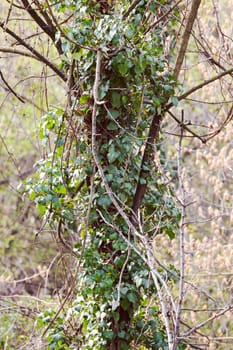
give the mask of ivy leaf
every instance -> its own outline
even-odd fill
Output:
[[[113,91],[111,95],[111,102],[113,107],[115,108],[119,108],[121,105],[121,95],[115,91]]]
[[[112,305],[112,310],[115,311],[119,306],[119,301],[117,300],[113,300]]]
[[[178,98],[174,96],[172,96],[171,99],[172,104],[175,106],[177,106],[179,102]]]
[[[86,104],[88,101],[90,97],[91,96],[85,94],[81,96],[79,100],[80,103],[82,104]]]
[[[121,152],[116,150],[114,146],[112,144],[109,149],[109,151],[107,155],[107,156],[109,163],[114,163],[117,158],[121,156]]]
[[[70,50],[70,43],[68,42],[63,42],[62,45],[62,49],[63,53],[68,53]]]
[[[142,178],[141,177],[139,181],[141,182],[139,183],[143,185],[147,183],[146,179]]]
[[[158,98],[157,97],[153,97],[153,100],[152,98],[154,106],[158,107],[161,106],[161,100]]]
[[[99,206],[101,206],[106,209],[110,206],[112,202],[108,195],[102,195],[102,196],[98,198],[97,202]]]
[[[64,186],[58,186],[56,190],[57,193],[62,194],[66,194],[67,192],[66,187]]]
[[[115,124],[117,123],[111,122],[107,125],[107,129],[111,131],[116,131],[118,128],[119,127]]]
[[[106,95],[109,88],[110,83],[109,79],[106,83],[100,85],[99,88],[99,98],[100,100],[104,98]]]
[[[133,304],[135,304],[137,301],[137,297],[135,293],[128,293],[127,296],[128,300]]]
[[[122,287],[121,290],[121,294],[126,295],[129,289],[128,287]]]
[[[107,339],[109,340],[113,339],[114,335],[113,331],[109,330],[107,330],[103,332],[103,336]]]
[[[117,118],[120,114],[121,113],[117,110],[111,109],[109,110],[108,111],[108,116],[112,119],[117,119]]]

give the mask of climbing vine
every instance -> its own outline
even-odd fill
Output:
[[[75,284],[71,286],[72,300],[68,306],[68,312],[64,313],[62,308],[57,312],[49,311],[40,316],[38,324],[44,327],[49,349],[167,349],[171,349],[172,339],[172,319],[175,315],[168,315],[162,293],[165,284],[177,282],[178,274],[173,267],[166,268],[158,264],[153,252],[152,243],[155,235],[164,234],[173,239],[177,231],[180,218],[173,192],[165,173],[176,170],[168,168],[160,127],[165,111],[165,105],[169,101],[175,105],[179,102],[174,96],[176,85],[170,66],[172,58],[172,40],[176,25],[177,7],[170,1],[136,1],[131,4],[127,1],[51,1],[51,5],[59,15],[72,14],[72,19],[56,31],[56,42],[60,41],[62,51],[59,69],[67,74],[67,105],[52,110],[42,118],[40,129],[41,144],[44,148],[44,158],[38,162],[36,174],[27,182],[26,187],[31,199],[35,201],[45,221],[56,229],[58,238],[78,261]],[[169,38],[171,43],[168,52],[167,43]],[[179,349],[185,348],[180,342]],[[50,5],[45,1],[45,9]]]

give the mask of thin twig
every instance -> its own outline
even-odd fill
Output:
[[[206,140],[205,139],[194,132],[184,123],[183,123],[169,110],[167,111],[174,120],[181,126],[182,126],[182,129],[184,129],[189,132],[192,136],[198,138],[204,145],[206,142]],[[185,136],[183,135],[181,136],[183,137]],[[180,136],[182,135],[178,135]]]
[[[159,18],[159,19],[152,23],[147,29],[144,33],[144,35],[148,33],[149,31],[155,27],[170,14],[179,4],[183,0],[178,0],[175,4],[160,17]]]
[[[220,79],[226,75],[231,75],[233,72],[233,68],[229,68],[231,69],[226,70],[223,72],[207,80],[206,80],[198,85],[192,88],[185,93],[177,97],[179,101],[184,99],[188,96],[207,85],[219,79]]]
[[[46,22],[38,15],[38,11],[34,10],[28,1],[29,0],[21,0],[25,8],[25,9],[35,22],[43,31],[45,33],[50,37],[54,44],[57,49],[57,50],[60,55],[63,53],[61,44],[61,40],[57,40],[56,42],[56,29],[53,24],[51,20],[47,14],[40,8],[40,12],[42,12],[42,16],[44,13],[46,18]]]
[[[227,312],[233,310],[233,305],[229,305],[229,306],[225,308],[221,311],[212,315],[212,316],[198,325],[195,326],[185,333],[180,337],[181,339],[185,338],[189,336],[194,332],[196,332],[196,331],[204,326],[215,319],[223,315]]]
[[[40,62],[45,64],[53,70],[62,80],[66,82],[67,80],[67,76],[55,65],[50,61],[49,61],[47,57],[46,57],[41,54],[29,44],[27,43],[14,32],[8,28],[7,29],[4,25],[4,22],[0,22],[0,26],[4,31],[15,39],[21,45],[27,48],[33,55],[37,57]]]
[[[179,96],[177,96],[177,98],[179,101],[183,100],[190,95],[195,92],[199,90],[213,82],[220,79],[225,76],[227,75],[231,75],[233,72],[233,68],[229,68],[231,69],[226,70],[223,72],[209,79],[204,81],[196,86],[192,88],[183,94]],[[166,111],[172,107],[174,106],[172,105],[174,104],[170,103],[166,105]]]
[[[5,79],[1,70],[0,71],[0,76],[2,80],[6,86],[9,91],[17,98],[20,102],[25,103],[25,102],[13,89],[8,83]]]
[[[162,291],[160,283],[162,282],[162,285],[166,287],[166,291],[169,290],[167,285],[163,279],[155,268],[153,261],[154,259],[154,254],[151,255],[150,250],[147,250],[147,265],[149,266],[154,283],[157,290],[157,291],[159,302],[161,306],[162,315],[164,320],[164,323],[166,330],[168,341],[168,349],[171,350],[173,349],[173,337],[170,322],[169,311],[171,311],[167,309],[167,301],[165,296],[164,298]]]
[[[123,16],[123,19],[126,19],[129,15],[136,7],[140,2],[142,0],[135,0],[125,13]]]
[[[180,130],[181,128],[180,134],[181,134],[178,147],[177,158],[177,166],[178,170],[177,170],[179,185],[180,193],[181,197],[179,201],[181,204],[181,217],[179,225],[179,246],[180,262],[180,266],[179,271],[180,269],[179,290],[178,299],[175,324],[174,337],[173,350],[176,350],[177,346],[179,342],[180,329],[180,325],[181,313],[184,295],[184,287],[185,263],[184,240],[184,233],[186,213],[186,193],[183,180],[181,164],[182,158],[182,145],[184,129],[184,116],[182,111],[182,122],[180,125]]]

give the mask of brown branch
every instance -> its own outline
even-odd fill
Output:
[[[23,56],[36,59],[40,61],[39,58],[30,53],[26,51],[21,50],[9,47],[0,47],[0,52],[9,53],[10,53]]]
[[[20,102],[25,103],[25,102],[14,90],[8,83],[5,79],[1,70],[0,71],[0,76],[2,80],[6,86],[9,91],[17,98]]]
[[[129,15],[140,2],[142,0],[135,0],[129,8],[125,13],[123,16],[123,19],[126,19]]]
[[[184,99],[191,94],[198,90],[199,90],[205,86],[219,79],[220,79],[226,75],[231,75],[233,72],[233,68],[226,70],[223,72],[215,76],[214,77],[207,80],[206,80],[198,85],[192,88],[185,93],[178,97],[178,100],[180,100]]]
[[[182,110],[182,120],[180,126],[180,136],[178,149],[177,156],[177,173],[179,186],[180,198],[178,198],[181,208],[181,216],[179,224],[179,270],[180,274],[179,283],[179,292],[177,298],[177,302],[176,315],[174,329],[174,337],[173,350],[176,350],[179,343],[180,328],[181,316],[182,309],[185,292],[185,246],[185,224],[187,205],[187,195],[184,183],[184,179],[182,173],[182,164],[183,141],[184,127],[183,129],[184,123],[184,114]]]
[[[194,35],[193,36],[194,38],[197,43],[198,44],[199,44],[203,51],[200,52],[200,54],[202,54],[206,57],[208,61],[211,65],[216,66],[224,71],[228,70],[219,62],[215,60],[207,50],[206,47],[200,39]]]
[[[201,328],[210,322],[223,315],[227,312],[232,310],[233,309],[233,305],[229,305],[229,306],[225,308],[219,312],[214,314],[206,320],[201,323],[200,324],[195,326],[188,331],[182,335],[181,339],[184,338],[186,338],[194,332]]]
[[[58,223],[57,232],[57,236],[59,241],[63,246],[65,249],[66,250],[75,257],[77,258],[78,256],[78,254],[74,251],[72,246],[66,242],[62,236],[62,219],[59,219]]]
[[[25,47],[35,56],[36,56],[39,61],[45,64],[49,67],[65,82],[67,81],[67,76],[55,65],[44,56],[41,54],[29,44],[19,37],[18,35],[8,28],[7,29],[4,25],[4,22],[0,22],[0,26],[4,31],[15,39],[17,40],[18,44],[19,44]]]
[[[221,132],[224,127],[232,120],[233,116],[233,105],[232,105],[225,120],[224,121],[215,132],[211,133],[213,134],[206,135],[206,141],[208,141],[214,137]]]
[[[7,179],[1,180],[0,182],[0,186],[4,185],[8,185],[10,181],[9,178]]]
[[[168,110],[168,112],[173,119],[181,126],[183,127],[181,128],[189,132],[192,136],[198,138],[204,145],[206,142],[206,140],[205,139],[194,132],[184,123],[177,118],[172,112]]]
[[[61,45],[61,41],[59,39],[56,43],[56,28],[54,27],[52,22],[48,15],[44,11],[40,9],[40,11],[46,20],[46,22],[43,21],[43,20],[38,14],[32,7],[28,1],[29,0],[21,0],[26,10],[32,18],[37,24],[52,40],[54,44],[57,49],[58,53],[61,54],[63,53]]]
[[[45,11],[44,10],[45,6],[44,3],[42,7],[42,5],[40,1],[41,0],[37,1],[39,0],[34,0],[35,4],[38,6],[39,10],[39,11],[44,18],[46,22],[54,33],[56,34],[56,27],[54,25],[52,19],[53,21],[53,16],[49,17],[48,13]],[[48,5],[48,1],[46,1],[46,5],[48,6],[48,10],[51,16],[51,8],[49,4]]]
[[[145,170],[145,166],[147,166],[147,164],[153,157],[153,145],[154,143],[158,138],[160,126],[162,120],[163,114],[161,113],[156,112],[153,117],[148,136],[147,138],[145,150],[143,155],[142,162],[140,167],[140,171],[139,175],[136,189],[135,194],[133,200],[132,210],[135,216],[136,219],[138,215],[138,210],[141,204],[147,189],[147,182],[145,183],[141,183],[143,178],[145,181],[150,170]]]
[[[176,61],[175,67],[174,70],[174,78],[177,79],[179,75],[183,62],[187,48],[193,25],[196,18],[199,6],[200,6],[201,0],[192,0],[192,5],[187,21],[182,38],[181,46],[180,47]]]
[[[215,76],[214,77],[204,81],[198,85],[192,88],[183,94],[177,97],[178,100],[180,101],[184,99],[193,93],[201,89],[207,85],[219,79],[220,79],[226,75],[232,75],[233,72],[233,68],[227,70]],[[172,107],[174,106],[172,105],[174,104],[170,103],[166,106],[166,111]]]
[[[170,13],[177,7],[182,0],[178,0],[175,4],[160,17],[153,23],[148,27],[144,34],[144,35],[148,33],[149,31],[155,27],[162,21],[166,18],[167,18]]]
[[[7,25],[10,18],[13,6],[13,0],[11,0],[11,1],[8,12],[7,16],[5,20],[5,27]]]
[[[15,3],[11,0],[7,0],[5,1],[11,5],[12,3],[12,6],[18,9],[23,9],[21,6]]]

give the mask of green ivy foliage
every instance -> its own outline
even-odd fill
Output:
[[[143,166],[146,176],[139,178],[145,144],[154,113],[162,113],[163,105],[170,98],[176,104],[173,97],[176,84],[169,69],[169,63],[164,46],[164,41],[168,35],[165,25],[160,25],[149,31],[151,17],[164,10],[163,5],[170,6],[170,1],[141,1],[126,17],[125,14],[130,5],[128,1],[117,2],[111,1],[68,0],[51,2],[58,13],[73,13],[72,20],[66,23],[62,33],[57,33],[57,38],[61,37],[63,51],[60,67],[67,71],[72,67],[75,84],[70,92],[71,98],[71,112],[58,108],[51,111],[42,118],[40,130],[41,143],[45,151],[45,157],[37,163],[37,170],[33,178],[28,181],[26,187],[31,199],[36,202],[41,213],[48,221],[65,225],[73,232],[79,232],[79,240],[74,248],[81,260],[81,268],[77,278],[77,294],[66,315],[60,314],[51,325],[47,335],[48,349],[89,349],[102,350],[107,349],[117,340],[121,349],[167,349],[167,343],[164,327],[161,321],[155,287],[152,281],[149,269],[141,257],[128,245],[127,240],[137,245],[124,221],[117,212],[98,172],[93,160],[91,144],[91,119],[93,104],[93,87],[95,76],[97,49],[101,49],[103,54],[99,90],[99,100],[106,101],[97,108],[97,133],[96,138],[99,160],[109,185],[129,217],[137,184],[147,184],[148,188],[141,207],[145,236],[151,239],[160,232],[174,239],[180,217],[172,192],[153,158]],[[52,314],[47,312],[40,316],[39,325],[44,326],[50,321]],[[74,321],[76,333],[72,333],[70,325]],[[158,158],[162,154],[158,141],[157,150]],[[176,24],[169,23],[170,28]]]

